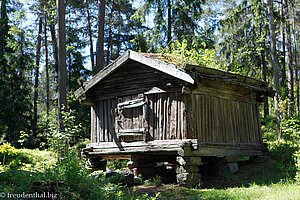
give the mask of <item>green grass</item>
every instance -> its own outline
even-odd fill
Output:
[[[21,167],[22,170],[31,171],[42,171],[46,168],[48,168],[56,163],[57,159],[54,153],[50,151],[45,150],[31,149],[18,149],[17,151],[23,156],[27,158],[28,162],[24,163],[23,167]]]
[[[248,188],[242,187],[238,188],[216,189],[192,189],[180,188],[174,192],[166,192],[168,193],[161,192],[160,198],[163,199],[206,199],[235,200],[239,200],[246,199],[244,200],[253,199],[266,199],[270,200],[274,199],[300,199],[300,186],[292,183],[278,183],[276,184],[272,184],[268,186],[264,186],[254,185]]]
[[[250,164],[246,162],[240,165],[240,169],[235,175],[224,173],[212,178],[210,184],[205,185],[207,189],[197,188],[199,189],[190,189],[173,185],[162,185],[154,184],[141,186],[144,189],[134,188],[129,189],[117,185],[111,184],[104,178],[91,178],[84,169],[81,161],[75,157],[68,157],[64,162],[57,163],[55,155],[52,152],[43,150],[15,149],[22,161],[20,168],[8,168],[0,174],[0,192],[20,193],[25,192],[29,193],[53,190],[52,183],[61,184],[56,192],[63,191],[63,197],[70,199],[141,199],[169,199],[173,200],[178,199],[222,199],[226,200],[255,199],[300,199],[300,185],[298,185],[284,173],[283,166],[280,161],[272,159],[270,161],[263,163]],[[121,166],[122,163],[116,162],[114,166]]]

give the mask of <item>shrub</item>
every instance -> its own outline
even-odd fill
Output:
[[[81,124],[76,124],[76,120],[74,114],[72,110],[68,110],[70,111],[62,111],[62,118],[63,130],[59,130],[58,127],[57,122],[55,121],[50,124],[50,135],[47,139],[48,143],[52,150],[56,152],[61,156],[62,156],[68,152],[70,145],[74,144],[76,141],[80,132],[82,127]]]
[[[282,137],[280,140],[272,141],[269,142],[269,147],[275,159],[279,160],[281,163],[281,170],[285,173],[287,177],[292,178],[296,177],[295,178],[296,181],[300,182],[299,178],[300,176],[300,119],[295,117],[289,117],[282,120]]]
[[[26,162],[27,158],[14,147],[9,143],[5,143],[0,146],[0,162],[2,166],[2,171],[3,171],[5,167],[12,168],[18,168],[25,164],[22,162]]]

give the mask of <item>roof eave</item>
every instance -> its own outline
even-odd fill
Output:
[[[142,55],[136,52],[131,50],[127,50],[123,55],[118,58],[95,75],[94,77],[81,87],[75,91],[75,96],[77,99],[80,98],[85,95],[85,93],[89,90],[96,84],[104,78],[112,73],[117,69],[126,63],[130,60],[133,60],[140,63],[172,76],[176,78],[184,81],[191,84],[194,84],[194,79],[187,73],[185,71],[174,65],[166,63],[165,62]]]

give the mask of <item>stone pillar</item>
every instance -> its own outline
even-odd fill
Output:
[[[229,172],[233,174],[237,172],[238,171],[237,156],[227,156],[225,157],[220,160],[218,166],[219,164],[219,168],[220,170],[218,171],[225,172]]]
[[[178,156],[176,159],[177,163],[176,168],[176,173],[177,183],[181,186],[190,187],[194,187],[200,184],[201,182],[201,176],[199,173],[199,167],[202,163],[201,162],[201,157],[183,156]]]

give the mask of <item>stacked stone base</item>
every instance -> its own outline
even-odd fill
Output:
[[[201,161],[201,157],[190,157],[178,156],[176,159],[177,163],[176,168],[176,175],[177,183],[181,186],[189,187],[193,187],[200,186],[201,184],[201,175],[199,172],[199,167],[202,163]]]

